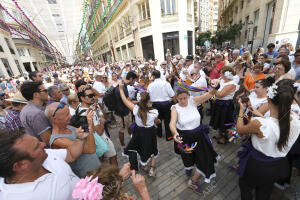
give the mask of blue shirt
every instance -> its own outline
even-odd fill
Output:
[[[296,66],[295,65],[293,61],[291,64],[291,65],[294,70],[295,70],[296,74],[295,81],[299,80],[300,78],[300,64]]]

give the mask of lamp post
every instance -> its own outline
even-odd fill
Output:
[[[249,45],[249,42],[250,32],[253,27],[252,28],[253,24],[253,21],[251,21],[247,24],[248,30],[247,45],[247,49]],[[252,38],[250,50],[251,49],[250,51],[252,55],[253,40],[253,32],[252,34]]]

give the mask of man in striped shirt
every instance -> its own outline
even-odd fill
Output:
[[[12,108],[8,110],[6,115],[5,118],[5,124],[6,128],[13,130],[17,130],[21,128],[22,126],[20,118],[20,113],[23,107],[27,104],[27,100],[24,98],[20,92],[19,92],[15,94],[13,98],[7,99],[5,100],[7,101],[11,101],[12,103]]]

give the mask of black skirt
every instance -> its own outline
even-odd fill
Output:
[[[216,102],[212,104],[212,113],[210,121],[210,125],[213,129],[217,130],[218,129],[224,133],[230,126],[231,125],[227,126],[224,124],[229,124],[234,122],[234,105],[233,100],[216,100]]]
[[[207,134],[209,130],[209,126],[200,126],[197,128],[192,130],[188,130],[182,131],[183,130],[178,130],[179,135],[183,138],[183,144],[187,144],[190,148],[193,143],[197,142],[197,145],[194,150],[190,152],[186,152],[181,149],[175,141],[174,143],[175,153],[180,154],[184,165],[186,169],[192,169],[194,165],[196,165],[196,169],[200,174],[204,176],[205,180],[203,180],[209,184],[210,180],[216,176],[215,171],[215,164],[217,163],[218,155],[214,150],[210,139]]]
[[[138,169],[138,156],[136,155],[139,155],[140,159],[139,161],[141,165],[146,166],[150,160],[152,156],[156,157],[158,155],[157,140],[155,132],[155,127],[154,126],[149,128],[141,127],[140,127],[135,124],[136,125],[131,125],[131,128],[133,128],[133,132],[132,137],[129,143],[125,149],[123,153],[127,156],[129,156],[129,160],[131,165],[131,169],[139,170]]]

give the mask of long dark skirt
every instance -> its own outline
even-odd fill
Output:
[[[129,156],[129,160],[131,165],[131,169],[139,170],[138,169],[138,154],[139,156],[139,161],[141,165],[145,166],[150,160],[152,156],[156,157],[158,155],[157,140],[155,132],[155,127],[146,128],[135,125],[133,131],[132,137],[129,143],[125,149],[124,152],[125,155]]]
[[[210,125],[213,129],[217,130],[218,129],[223,133],[231,126],[226,126],[226,124],[229,124],[234,122],[234,105],[233,100],[216,100],[216,102],[212,104],[212,113],[210,121]]]
[[[180,154],[184,165],[186,169],[192,169],[196,164],[196,169],[200,174],[204,176],[205,180],[203,180],[209,184],[210,180],[216,176],[215,171],[215,164],[217,163],[218,155],[215,151],[209,138],[207,134],[209,129],[209,126],[201,126],[193,130],[187,130],[183,131],[178,129],[178,132],[183,139],[183,144],[186,144],[190,146],[197,141],[197,147],[191,152],[187,153],[178,148],[178,143],[174,142],[175,153]]]

